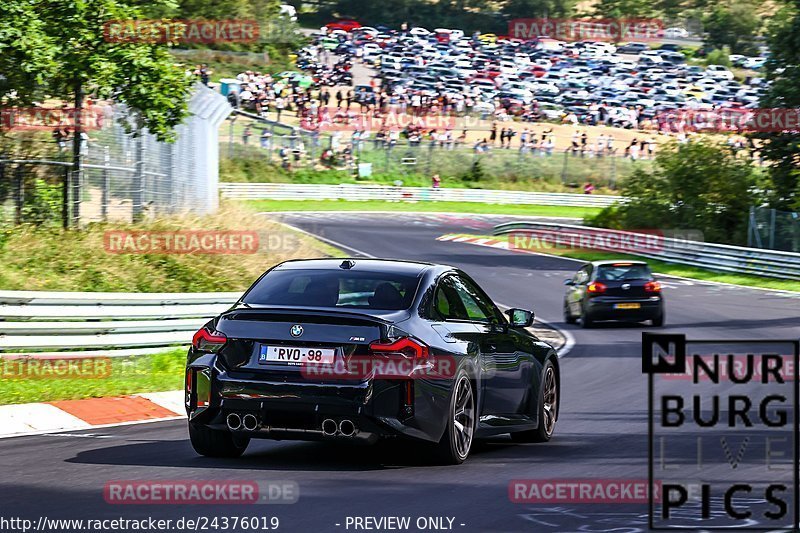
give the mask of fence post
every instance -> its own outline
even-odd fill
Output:
[[[101,202],[101,219],[105,222],[108,218],[108,210],[110,187],[110,176],[108,167],[110,166],[110,150],[107,144],[104,148],[104,167],[102,171],[102,179]]]
[[[237,114],[232,114],[230,120],[229,136],[228,147],[228,157],[233,159],[233,149],[234,129],[235,121],[237,117]]]
[[[81,179],[82,171],[76,170],[72,170],[70,181],[72,186],[72,213],[73,227],[79,228],[80,224],[80,209],[81,197],[80,199],[81,191]]]
[[[135,140],[135,169],[132,182],[132,222],[138,222],[141,218],[143,206],[143,189],[144,168],[143,147],[143,142],[142,138],[143,132],[140,127],[137,131],[137,136]]]
[[[776,220],[776,209],[770,209],[770,222],[769,245],[769,249],[774,250],[775,248],[775,242]]]
[[[69,204],[70,206],[69,198],[70,176],[70,167],[64,167],[64,172],[62,190],[62,226],[65,231],[69,228]]]
[[[24,184],[23,165],[19,163],[15,169],[15,187],[16,191],[15,196],[16,203],[15,216],[15,224],[18,225],[22,223],[23,214],[24,198],[25,191],[24,190]]]
[[[167,178],[167,183],[170,188],[170,212],[176,212],[178,203],[178,185],[175,179],[175,168],[174,143],[169,143],[166,145],[167,155],[167,163],[166,168]]]

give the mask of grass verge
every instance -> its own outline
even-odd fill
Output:
[[[601,208],[585,207],[553,206],[506,204],[488,204],[469,202],[392,202],[376,200],[362,201],[315,200],[252,200],[244,202],[250,207],[259,211],[384,211],[411,212],[446,212],[457,213],[538,216],[581,218],[585,216],[591,216],[599,212]]]
[[[335,249],[316,240],[265,218],[238,203],[224,205],[216,214],[176,216],[134,224],[122,223],[90,224],[86,229],[65,231],[56,227],[24,225],[0,231],[0,287],[7,290],[115,292],[220,292],[244,290],[270,266],[288,259],[336,256],[340,255]],[[132,253],[128,248],[120,253],[108,251],[106,236],[109,231],[120,232],[150,232],[169,235],[178,232],[211,232],[244,231],[254,233],[258,236],[256,253]]]
[[[12,365],[14,361],[0,360],[0,380],[2,384],[3,393],[0,397],[0,405],[102,397],[182,389],[186,354],[186,348],[177,349],[156,354],[127,357],[115,357],[104,360],[109,364],[110,372],[91,378],[83,377],[69,378],[30,378],[20,377],[8,378],[7,375],[23,375],[9,370],[4,365]],[[41,364],[41,360],[26,364],[31,365]]]
[[[775,279],[744,274],[740,274],[719,272],[687,265],[675,264],[630,254],[603,252],[595,252],[547,249],[542,251],[530,250],[545,254],[571,258],[586,261],[617,259],[622,256],[629,259],[646,261],[654,272],[665,275],[682,277],[704,281],[725,283],[759,288],[799,292],[797,281]],[[507,241],[507,236],[494,236],[493,239]],[[464,236],[486,238],[486,236],[466,235]]]

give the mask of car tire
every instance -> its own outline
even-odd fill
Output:
[[[564,322],[568,324],[574,324],[578,321],[577,320],[574,316],[572,316],[569,310],[569,306],[565,303],[564,305],[563,314]]]
[[[558,397],[559,391],[558,387],[556,370],[552,362],[548,360],[543,368],[541,384],[539,388],[538,417],[539,423],[539,427],[534,430],[512,433],[511,437],[514,442],[524,443],[541,442],[546,442],[551,439],[554,431],[558,413]]]
[[[202,425],[189,422],[189,435],[192,446],[198,454],[209,457],[226,458],[235,458],[241,456],[248,446],[250,439],[245,437],[236,437],[229,431],[214,430]]]
[[[661,313],[651,320],[652,326],[655,327],[663,327],[665,323],[665,315],[662,311]]]
[[[584,310],[582,314],[580,319],[581,323],[581,327],[586,329],[594,327],[595,322],[591,315],[585,310]]]
[[[456,376],[455,383],[451,397],[448,412],[448,418],[444,434],[437,446],[436,451],[437,458],[441,464],[454,465],[461,464],[468,457],[474,438],[477,417],[476,398],[473,385],[465,371],[461,369]]]

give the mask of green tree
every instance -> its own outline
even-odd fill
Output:
[[[48,97],[74,101],[76,109],[83,107],[83,94],[93,94],[99,98],[112,98],[136,111],[140,118],[140,124],[161,139],[173,138],[173,130],[186,116],[187,100],[192,80],[186,77],[184,70],[176,66],[167,46],[155,43],[114,42],[105,38],[104,29],[107,22],[142,18],[140,10],[115,0],[42,0],[37,5],[37,14],[44,24],[45,32],[55,40],[55,67],[50,78],[42,88]]]
[[[4,107],[10,105],[29,105],[37,98],[36,89],[44,84],[54,70],[56,53],[54,37],[47,34],[45,24],[39,17],[34,5],[30,2],[21,2],[17,0],[0,0],[0,10],[3,14],[0,18],[0,104]]]
[[[772,82],[765,96],[762,100],[761,107],[789,110],[800,108],[800,1],[793,0],[776,15],[773,23],[769,29],[768,40],[771,55],[766,67],[766,78]],[[770,163],[769,171],[770,183],[770,203],[773,208],[800,211],[800,136],[795,132],[756,133],[755,136],[761,140],[762,154]]]
[[[757,13],[757,5],[750,2],[737,1],[729,6],[722,4],[717,5],[703,18],[704,28],[707,34],[705,41],[706,46],[713,49],[721,49],[726,46],[735,54],[753,55],[758,51],[754,40],[761,26],[761,20]]]
[[[174,128],[183,121],[187,112],[187,100],[192,81],[175,63],[165,44],[116,42],[104,33],[107,22],[142,18],[142,11],[137,7],[115,0],[0,0],[0,58],[1,71],[7,73],[0,95],[2,105],[16,105],[50,99],[73,103],[75,111],[73,155],[75,171],[81,169],[81,152],[80,147],[85,95],[90,94],[101,99],[110,99],[127,105],[137,116],[136,128],[146,128],[160,139],[167,140],[174,138]]]
[[[655,4],[650,0],[599,0],[594,8],[594,15],[601,18],[647,18],[652,17],[658,14]]]
[[[707,242],[742,244],[746,242],[748,213],[751,206],[761,202],[756,193],[756,174],[749,160],[739,158],[725,145],[707,139],[684,144],[672,143],[665,146],[658,154],[652,171],[638,169],[624,183],[622,194],[628,199],[624,205],[605,209],[597,217],[587,220],[587,224],[622,229],[691,229],[703,231]]]
[[[503,12],[511,18],[563,17],[571,15],[575,4],[574,0],[508,0],[503,8]]]

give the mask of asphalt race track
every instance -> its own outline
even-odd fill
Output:
[[[34,518],[164,518],[230,516],[278,516],[282,532],[356,531],[346,527],[348,517],[410,516],[412,525],[418,517],[451,517],[454,531],[646,531],[647,507],[641,504],[512,504],[507,490],[512,479],[647,479],[647,382],[641,371],[640,341],[642,331],[656,331],[648,326],[603,325],[587,330],[562,324],[563,281],[577,269],[576,261],[434,240],[445,233],[485,233],[504,217],[427,215],[322,213],[281,215],[282,221],[347,247],[352,254],[447,263],[465,269],[500,304],[527,308],[572,335],[576,344],[562,360],[562,406],[554,440],[547,444],[516,445],[504,437],[480,444],[465,464],[454,467],[432,466],[418,450],[391,443],[369,448],[310,443],[255,441],[240,460],[217,460],[198,457],[189,445],[184,421],[160,422],[57,435],[0,439],[0,499],[6,515]],[[668,325],[658,332],[685,333],[689,339],[797,339],[800,334],[800,296],[664,278]],[[239,506],[109,505],[103,498],[103,486],[110,480],[268,480],[297,482],[301,499],[292,505]]]

